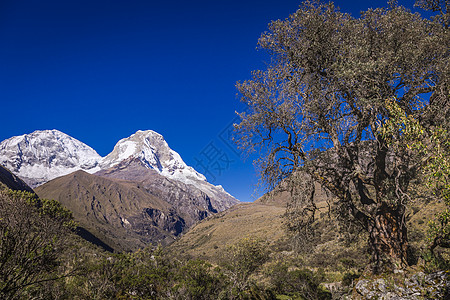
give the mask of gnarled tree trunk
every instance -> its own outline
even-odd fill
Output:
[[[403,206],[393,207],[382,201],[377,207],[376,213],[373,220],[369,226],[369,247],[372,252],[373,272],[376,273],[405,267],[410,260],[409,256],[407,235],[407,229],[404,221],[405,215],[405,210]]]

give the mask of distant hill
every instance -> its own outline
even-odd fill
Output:
[[[289,192],[281,191],[278,187],[274,191],[267,193],[252,203],[241,203],[225,211],[210,217],[202,221],[183,235],[172,244],[168,248],[170,252],[189,257],[204,259],[210,261],[220,261],[223,251],[227,251],[227,247],[236,243],[243,238],[248,237],[257,238],[268,241],[271,246],[278,247],[283,246],[287,241],[287,235],[283,224],[284,220],[283,218],[290,196]],[[323,210],[326,206],[326,194],[318,188],[315,197],[319,204],[317,205]]]
[[[285,220],[283,216],[291,197],[289,192],[281,191],[277,188],[252,203],[242,203],[202,221],[180,237],[172,244],[168,246],[168,250],[171,254],[193,259],[203,259],[211,262],[220,263],[230,246],[247,237],[267,240],[274,256],[280,257],[284,260],[295,260],[300,258],[302,266],[314,269],[323,268],[328,271],[331,278],[336,274],[340,281],[342,275],[341,271],[350,269],[355,272],[361,267],[366,266],[371,258],[367,248],[368,235],[364,232],[359,231],[357,227],[341,227],[337,220],[332,202],[328,203],[326,194],[317,184],[314,196],[316,204],[319,210],[316,215],[316,220],[312,226],[314,233],[309,240],[298,240],[294,244],[284,226]],[[427,224],[429,220],[433,219],[436,213],[445,209],[444,203],[431,199],[423,199],[419,197],[413,201],[411,210],[407,211],[405,220],[408,224],[408,230],[409,244],[417,259],[421,250],[427,246]],[[329,216],[329,203],[332,209]]]

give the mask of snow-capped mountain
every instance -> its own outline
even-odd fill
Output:
[[[124,162],[137,159],[143,167],[152,170],[169,179],[193,186],[207,195],[215,205],[214,209],[221,211],[238,202],[219,185],[215,186],[207,182],[205,176],[186,164],[178,153],[171,149],[161,134],[151,130],[139,131],[127,138],[121,139],[115,146],[112,152],[105,157],[101,157],[97,152],[87,145],[57,130],[44,130],[10,138],[0,143],[0,164],[7,168],[33,188],[43,184],[55,178],[69,174],[78,170],[83,170],[91,174],[106,170],[127,168],[128,164],[120,164]],[[132,178],[127,178],[127,172],[121,172],[122,179],[133,180]]]
[[[0,143],[0,163],[35,189],[40,197],[56,199],[73,212],[75,220],[104,243],[118,251],[133,250],[151,243],[169,243],[199,221],[213,214],[231,207],[239,202],[220,186],[215,186],[207,182],[206,178],[184,162],[180,155],[169,147],[163,136],[153,131],[139,131],[127,138],[120,140],[106,157],[102,157],[87,145],[57,130],[45,130],[10,138]]]
[[[147,167],[156,171],[160,174],[168,178],[188,183],[195,181],[206,181],[205,176],[197,172],[191,167],[187,166],[178,153],[172,150],[164,139],[163,136],[151,130],[143,131],[139,130],[134,134],[127,138],[121,139],[115,146],[112,152],[105,157],[101,163],[101,168],[106,169],[110,168],[129,158],[137,158]]]
[[[169,147],[163,136],[158,133],[151,130],[143,131],[139,131],[127,138],[121,139],[115,146],[112,152],[101,161],[100,166],[103,171],[96,173],[108,177],[113,174],[118,178],[129,180],[136,180],[136,169],[132,172],[128,172],[131,168],[129,162],[138,160],[140,162],[139,166],[156,171],[160,175],[174,181],[183,183],[187,186],[193,186],[195,190],[199,190],[205,194],[212,203],[214,208],[218,211],[222,211],[239,202],[223,189],[220,185],[216,186],[207,182],[206,177],[198,172],[183,161],[180,155]],[[147,172],[141,168],[138,175],[140,181],[147,177]],[[189,194],[195,194],[192,189]],[[125,172],[121,169],[126,168]]]
[[[102,158],[95,150],[83,143],[57,130],[44,130],[42,131],[36,131],[32,133],[13,137],[3,141],[0,144],[0,164],[7,168],[22,179],[33,188],[55,178],[68,174],[78,170],[85,170],[86,172],[93,173],[100,170],[99,163]]]

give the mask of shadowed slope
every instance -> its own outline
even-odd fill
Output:
[[[21,179],[12,173],[7,169],[0,165],[0,182],[6,185],[9,189],[13,190],[17,190],[29,192],[34,193],[34,191]]]
[[[104,177],[128,180],[140,183],[158,197],[172,204],[181,211],[190,213],[193,207],[200,210],[204,210],[206,214],[200,218],[200,220],[212,213],[225,210],[240,202],[219,187],[211,184],[205,181],[190,178],[189,180],[179,180],[162,175],[154,169],[150,168],[138,157],[130,157],[107,169],[101,170],[94,174]]]

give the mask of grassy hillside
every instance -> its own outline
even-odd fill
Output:
[[[198,258],[216,262],[221,260],[224,251],[227,251],[229,246],[237,243],[244,238],[249,237],[267,241],[270,247],[278,251],[291,250],[291,246],[285,228],[283,224],[284,220],[283,216],[286,210],[286,206],[290,198],[289,192],[280,192],[276,191],[271,193],[266,194],[252,203],[242,203],[231,208],[226,211],[207,218],[199,223],[168,247],[170,252],[190,258]],[[320,188],[315,196],[318,203],[319,211],[323,213],[327,210],[326,195]],[[321,228],[326,224],[331,225],[327,220],[317,222],[316,227]],[[336,228],[327,228],[326,235],[336,232]]]
[[[227,247],[236,243],[243,238],[248,237],[260,238],[268,241],[272,246],[278,243],[285,237],[282,226],[282,215],[285,209],[281,206],[256,203],[243,203],[235,206],[224,212],[219,213],[206,219],[195,226],[174,243],[168,247],[169,251],[187,257],[199,258],[210,261],[219,261]]]

